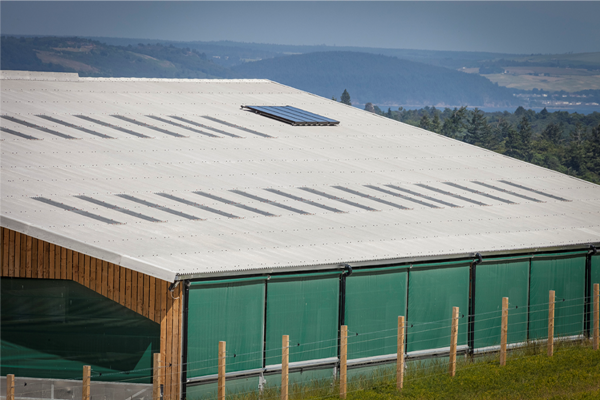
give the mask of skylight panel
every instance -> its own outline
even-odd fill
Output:
[[[323,116],[290,106],[242,106],[243,109],[247,109],[257,114],[283,122],[295,126],[335,126],[340,122]]]

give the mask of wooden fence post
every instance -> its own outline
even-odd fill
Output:
[[[87,365],[83,367],[83,375],[82,382],[83,380],[82,391],[82,400],[90,400],[90,388],[91,370],[91,366]]]
[[[502,313],[501,332],[500,355],[500,366],[505,366],[506,364],[507,335],[508,325],[508,297],[502,297]]]
[[[594,297],[593,295],[594,308],[593,325],[594,323],[593,334],[593,346],[594,350],[599,350],[599,316],[600,300],[599,298],[600,294],[599,292],[600,290],[598,282],[597,284],[594,284]]]
[[[456,361],[457,341],[458,331],[459,307],[453,307],[452,317],[451,338],[450,350],[449,365],[449,373],[451,377],[454,377],[456,372]]]
[[[405,322],[405,316],[398,316],[397,342],[397,390],[399,391],[403,388],[404,374],[404,356]]]
[[[554,330],[554,326],[555,304],[555,291],[551,290],[549,293],[549,304],[548,327],[548,336],[547,353],[549,357],[553,357],[553,350]]]
[[[160,387],[162,382],[161,377],[161,353],[154,353],[153,356],[154,361],[153,362],[153,400],[161,400],[161,394]]]
[[[340,342],[340,399],[346,399],[347,385],[347,350],[348,328],[346,325],[342,325],[340,331],[341,335]]]
[[[288,396],[289,364],[289,335],[282,335],[282,362],[281,385],[281,400],[288,400]]]
[[[226,341],[219,341],[218,358],[218,400],[225,400],[225,388],[226,382],[225,378],[226,372]]]
[[[14,400],[14,374],[8,374],[6,377],[7,381],[6,386],[7,384],[6,391],[6,399],[9,400]]]

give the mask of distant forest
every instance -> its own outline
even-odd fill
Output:
[[[377,114],[500,153],[515,158],[598,184],[600,183],[600,112],[594,112],[587,115],[557,111],[552,113],[544,109],[538,113],[520,106],[512,113],[506,111],[489,113],[476,109],[470,110],[465,107],[440,110],[434,107],[427,107],[416,110],[408,110],[401,107],[397,110],[383,110],[371,103],[367,103],[364,109]],[[351,94],[347,92],[342,98],[346,101]]]
[[[436,104],[457,105],[466,104],[473,105],[516,106],[520,104],[520,100],[514,96],[514,90],[498,86],[487,79],[476,74],[469,74],[445,68],[387,56],[355,52],[330,51],[278,57],[234,66],[232,70],[247,78],[265,78],[326,97],[330,97],[344,87],[355,94],[355,103],[363,103],[376,98],[380,103],[419,105]]]
[[[144,77],[167,78],[232,78],[234,74],[227,68],[216,64],[205,55],[194,49],[176,47],[172,45],[153,44],[143,44],[123,46],[106,45],[89,39],[56,37],[20,37],[2,36],[0,50],[1,69],[6,70],[50,71],[59,72],[78,72],[80,76],[99,77]]]

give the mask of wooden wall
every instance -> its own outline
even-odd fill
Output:
[[[179,399],[181,374],[181,368],[182,286],[180,285],[172,292],[167,291],[170,283],[81,253],[28,236],[6,228],[0,228],[1,257],[1,277],[12,277],[38,279],[51,279],[72,280],[130,309],[155,322],[160,324],[160,351],[165,362],[164,376],[164,399]]]

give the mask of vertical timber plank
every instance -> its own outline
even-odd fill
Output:
[[[90,257],[90,277],[89,281],[90,285],[89,288],[94,291],[96,291],[96,281],[97,277],[96,270],[96,259],[92,257]]]
[[[55,278],[60,280],[61,276],[61,247],[57,245],[55,245]]]
[[[172,396],[175,400],[179,398],[179,385],[180,381],[178,372],[180,371],[181,359],[178,351],[180,340],[180,306],[181,296],[178,294],[182,286],[178,286],[172,295],[174,296],[172,310],[173,310],[172,315],[173,320],[172,329],[173,334],[172,347],[172,383],[173,391]]]
[[[137,313],[143,315],[144,297],[144,274],[138,272],[137,275],[138,279],[137,284],[138,285],[137,292],[137,310],[136,308]]]
[[[124,267],[120,266],[119,267],[119,281],[120,279],[119,288],[119,303],[124,306],[126,305],[126,272]]]
[[[156,292],[155,297],[155,322],[160,323],[162,319],[162,292],[161,292],[163,280],[157,279],[156,278],[156,283],[155,288]]]
[[[84,255],[84,285],[89,288],[90,288],[91,284],[90,283],[91,272],[90,267],[90,256],[88,255]]]
[[[130,269],[126,269],[126,304],[125,306],[130,309],[132,309],[132,291],[133,287],[132,276],[132,272]],[[162,361],[165,361],[164,357]]]
[[[79,253],[75,251],[72,251],[72,280],[79,283]]]
[[[95,259],[96,271],[96,277],[95,284],[96,286],[95,291],[101,294],[102,294],[102,260],[101,260],[97,258],[93,258]]]
[[[55,245],[53,244],[49,244],[49,278],[54,280],[55,276]]]
[[[161,365],[161,354],[156,352],[153,356],[153,400],[160,400],[160,387],[162,382]]]
[[[25,234],[21,234],[20,237],[20,258],[19,277],[25,278],[26,277],[27,269],[27,237]]]
[[[21,261],[21,235],[19,232],[15,232],[15,252],[14,273],[14,277],[20,277]]]
[[[111,263],[107,263],[107,271],[108,269],[107,276],[107,289],[106,296],[110,299],[114,299],[113,293],[114,275],[114,271],[113,264]]]
[[[44,262],[45,256],[44,247],[45,241],[39,240],[38,239],[37,248],[37,256],[38,274],[38,278],[46,278],[44,275],[45,270],[44,267]]]
[[[2,277],[8,277],[9,273],[9,230],[6,228],[2,228]]]
[[[165,295],[167,303],[166,317],[167,325],[166,350],[167,371],[166,380],[166,387],[168,390],[168,399],[172,399],[172,384],[171,380],[172,366],[172,343],[174,339],[173,336],[173,306],[172,299],[169,292],[166,287],[166,293]]]
[[[119,303],[120,295],[119,287],[120,281],[120,268],[117,264],[112,264],[113,274],[113,300],[118,303]]]
[[[12,229],[9,232],[9,271],[8,276],[11,277],[15,277],[15,233]]]
[[[281,383],[280,400],[288,400],[289,394],[288,388],[289,380],[289,335],[282,335],[282,348],[281,355],[282,353]],[[219,358],[219,373],[223,380],[223,384],[220,384],[220,387],[224,387],[223,392],[223,398],[219,399],[225,399],[225,355],[226,357],[225,348],[225,342],[221,342],[220,341]],[[221,344],[223,343],[223,353],[221,350]],[[221,373],[221,367],[223,363],[223,373]]]
[[[67,249],[63,247],[60,247],[60,276],[63,280],[67,279]]]
[[[106,261],[102,261],[102,274],[101,278],[102,282],[101,290],[101,294],[106,297],[107,296],[108,288],[108,264]]]
[[[43,241],[44,258],[43,265],[43,278],[47,279],[50,278],[50,245],[47,241]]]
[[[27,262],[29,265],[28,277],[34,278],[38,278],[38,239],[31,237],[27,238],[29,249],[27,250],[28,254],[28,260]]]
[[[25,236],[25,241],[26,246],[25,253],[25,266],[26,270],[25,277],[30,278],[32,277],[32,258],[33,238],[30,236]]]
[[[30,256],[31,254],[30,265],[31,274],[30,277],[33,278],[38,278],[38,267],[37,263],[38,255],[37,256],[38,250],[38,242],[37,238],[29,237],[32,238],[31,243],[31,251]]]
[[[133,311],[137,311],[137,304],[138,282],[138,276],[137,272],[133,271],[131,271],[131,282],[132,280],[131,289],[131,308]],[[168,363],[168,359],[165,359],[165,362]]]
[[[143,311],[142,315],[148,318],[149,314],[150,304],[150,276],[144,274],[143,277],[144,284],[143,289],[144,294]]]
[[[148,314],[148,318],[153,321],[155,321],[155,311],[156,307],[155,303],[156,297],[156,281],[155,277],[150,277],[149,280],[149,293]]]
[[[78,281],[81,285],[85,285],[85,266],[84,259],[85,261],[85,256],[83,253],[79,253],[78,256],[78,263],[79,277]]]
[[[66,252],[66,263],[67,268],[66,269],[67,274],[66,275],[67,280],[72,280],[73,278],[73,252],[71,249],[67,249]]]
[[[5,251],[4,247],[5,233],[5,228],[1,227],[0,228],[0,265],[1,263],[0,271],[0,275],[4,277],[4,259]]]

